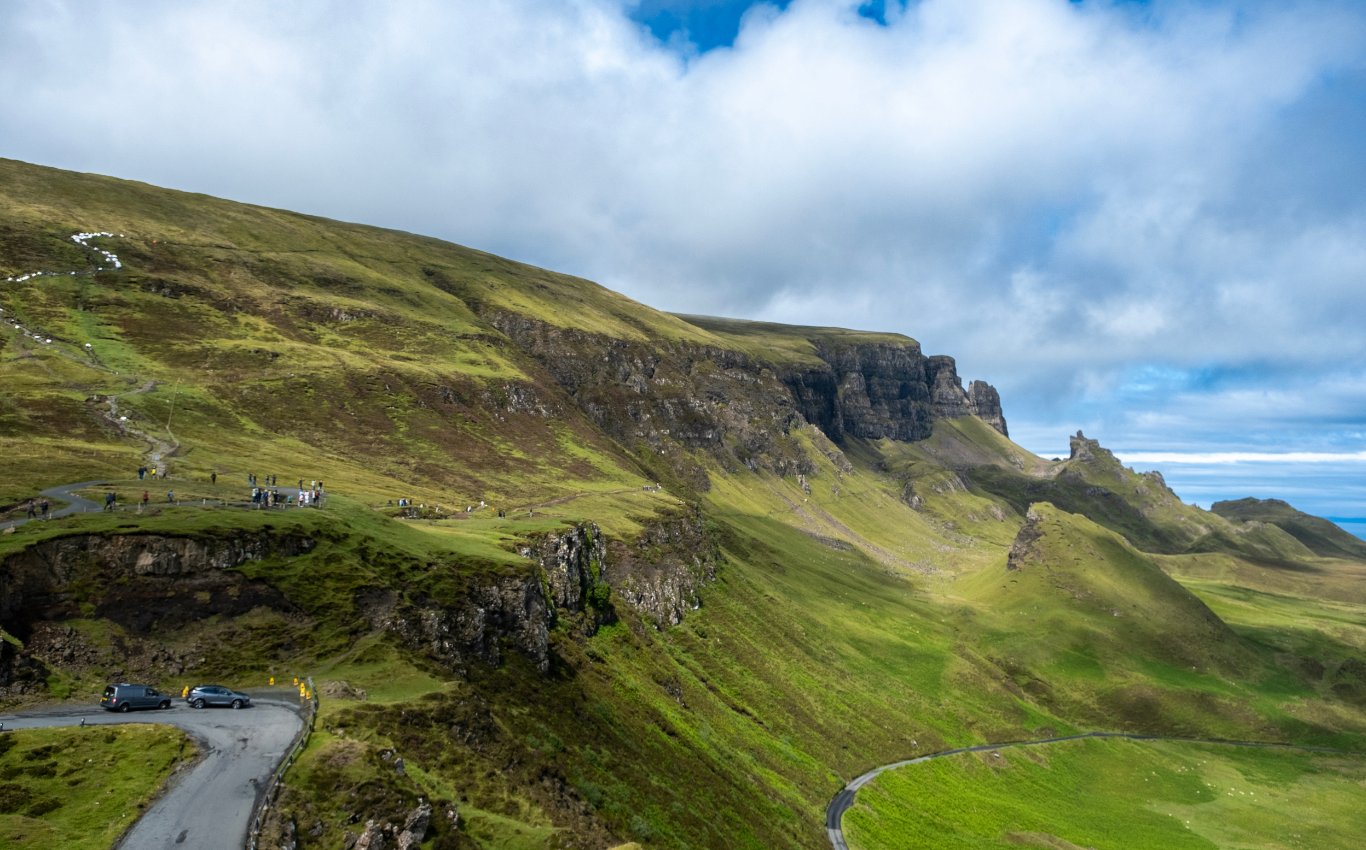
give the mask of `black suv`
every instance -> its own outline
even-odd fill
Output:
[[[161,693],[151,686],[138,684],[119,683],[108,685],[105,689],[99,704],[107,710],[126,712],[135,709],[169,709],[171,705],[171,697]]]

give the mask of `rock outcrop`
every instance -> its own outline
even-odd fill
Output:
[[[155,624],[174,626],[211,613],[239,614],[263,604],[283,608],[292,607],[271,586],[250,580],[232,568],[273,555],[294,556],[313,550],[316,541],[306,536],[261,533],[219,537],[185,537],[150,534],[104,535],[76,535],[43,541],[0,561],[0,620],[11,633],[25,640],[32,625],[40,620],[57,620],[94,614],[136,632],[145,632]]]
[[[687,611],[701,607],[700,589],[715,578],[720,555],[716,545],[707,534],[700,511],[695,510],[665,517],[649,525],[635,541],[610,546],[610,566],[603,574],[614,595],[660,627],[679,624]]]
[[[312,551],[316,541],[302,535],[275,535],[262,533],[221,537],[209,536],[187,537],[150,534],[102,535],[74,535],[40,542],[0,560],[0,622],[25,648],[0,640],[0,696],[15,696],[41,689],[47,664],[68,668],[109,664],[109,659],[61,621],[88,616],[108,620],[124,629],[122,665],[133,664],[136,672],[181,670],[182,663],[165,645],[139,637],[215,615],[239,615],[261,606],[289,612],[295,608],[278,590],[263,582],[252,580],[232,568],[270,556],[293,556]]]
[[[969,391],[964,391],[953,358],[941,355],[926,357],[915,342],[898,343],[816,344],[823,366],[784,370],[781,376],[794,397],[797,410],[838,444],[846,436],[871,439],[920,440],[930,435],[934,420],[976,415],[1004,434],[1008,434],[997,391],[982,381],[974,381]]]
[[[845,436],[912,441],[928,437],[934,420],[976,415],[1004,434],[1008,434],[998,392],[987,383],[975,380],[965,392],[952,357],[923,355],[917,342],[813,342],[821,365],[779,366],[738,350],[687,343],[630,341],[562,328],[518,314],[500,313],[485,316],[517,346],[532,356],[599,428],[626,446],[644,445],[667,462],[680,478],[704,490],[707,476],[687,456],[689,452],[704,451],[728,469],[748,468],[788,474],[811,474],[816,467],[790,433],[808,421],[838,444]]]
[[[463,673],[474,662],[495,666],[503,662],[509,650],[528,658],[541,673],[549,672],[553,663],[550,634],[558,625],[573,633],[588,635],[617,618],[616,602],[626,604],[660,627],[679,623],[687,610],[700,606],[698,590],[716,576],[717,551],[707,534],[699,511],[666,516],[647,524],[640,538],[632,544],[608,543],[595,523],[580,524],[559,534],[549,534],[521,551],[532,562],[525,572],[473,582],[456,598],[440,600],[424,595],[403,599],[393,590],[364,599],[359,603],[373,627],[383,629],[452,670]]]
[[[511,342],[534,358],[595,425],[626,447],[643,445],[667,463],[679,479],[701,490],[708,486],[705,473],[685,456],[690,451],[704,451],[729,469],[764,469],[783,475],[811,472],[815,466],[789,434],[800,423],[789,392],[766,365],[738,351],[685,343],[651,343],[619,339],[555,326],[518,314],[500,313],[486,316]]]

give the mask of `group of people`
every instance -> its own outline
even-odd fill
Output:
[[[27,501],[26,508],[26,518],[33,519],[40,517],[43,519],[49,519],[50,503],[48,498],[44,497],[39,501],[31,498]]]
[[[263,508],[289,505],[310,506],[321,505],[325,494],[322,480],[312,480],[306,489],[302,478],[298,480],[298,492],[297,501],[287,494],[282,494],[277,486],[277,476],[272,475],[259,478],[253,473],[248,473],[248,481],[251,486],[251,501],[254,506]],[[259,482],[266,486],[261,486]]]

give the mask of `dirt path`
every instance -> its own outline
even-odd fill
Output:
[[[156,381],[147,380],[131,391],[106,396],[105,401],[108,409],[104,417],[121,435],[144,442],[148,447],[145,453],[146,465],[164,474],[166,458],[173,456],[179,449],[179,443],[167,427],[165,437],[132,424],[119,410],[119,399],[147,393],[157,388]],[[119,374],[92,357],[90,344],[61,339],[22,324],[12,305],[0,304],[0,317],[17,332],[45,347],[57,355],[112,375]],[[122,235],[103,231],[75,233],[69,238],[91,254],[93,268],[68,271],[35,271],[5,278],[4,283],[22,283],[36,278],[51,277],[90,276],[103,272],[116,271],[124,267],[115,252],[90,244],[90,240],[98,238],[126,238]]]

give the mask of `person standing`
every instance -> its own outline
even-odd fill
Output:
[[[40,504],[40,512],[43,519],[45,520],[49,518],[50,504],[49,500],[44,496]]]
[[[26,515],[28,519],[36,518],[36,505],[34,499],[29,499],[26,506]]]
[[[104,511],[112,513],[116,499],[116,494],[112,490],[106,493]]]
[[[141,497],[141,503],[144,508],[148,506],[150,499],[149,492],[145,489]]]
[[[217,474],[214,470],[211,474],[211,484],[216,485]]]

